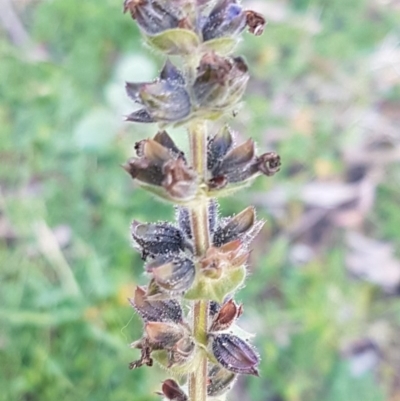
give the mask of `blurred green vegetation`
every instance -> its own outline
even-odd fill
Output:
[[[124,80],[141,80],[153,78],[163,59],[143,48],[135,23],[121,13],[122,4],[115,0],[24,1],[13,4],[30,38],[24,47],[14,45],[5,31],[0,31],[0,144],[0,401],[35,401],[74,400],[99,401],[153,400],[164,373],[156,369],[127,370],[128,363],[138,355],[127,346],[141,335],[141,324],[126,301],[137,283],[145,283],[140,257],[130,248],[129,229],[130,220],[173,219],[173,209],[133,186],[119,165],[132,155],[134,142],[154,133],[154,127],[123,124],[121,117],[131,109],[123,90]],[[276,185],[291,184],[293,189],[326,175],[342,179],[348,169],[341,154],[355,143],[353,135],[361,130],[341,120],[344,109],[368,110],[379,102],[400,102],[399,83],[378,92],[375,80],[367,71],[371,58],[390,34],[398,38],[399,9],[386,2],[362,0],[296,0],[277,2],[252,2],[279,11],[260,39],[247,36],[240,50],[247,57],[253,76],[244,106],[234,126],[245,136],[259,138],[259,147],[277,150],[283,158],[282,172],[272,179],[259,179],[252,190],[222,202],[221,213],[228,215],[255,201],[267,224],[253,251],[253,263],[247,285],[238,296],[246,308],[241,326],[258,334],[256,340],[262,356],[261,379],[242,378],[231,398],[258,401],[369,401],[398,400],[399,359],[392,351],[379,343],[379,365],[356,376],[352,370],[352,360],[342,349],[345,342],[362,338],[378,322],[395,331],[400,323],[400,300],[371,284],[350,278],[345,268],[345,248],[342,229],[329,228],[329,241],[318,248],[317,256],[300,268],[289,257],[293,243],[290,233],[291,222],[304,212],[306,207],[293,197],[281,215],[272,212],[264,201]],[[400,253],[399,187],[400,168],[394,164],[383,183],[378,186],[375,206],[363,226],[369,235],[391,242]],[[185,147],[183,131],[170,132]]]

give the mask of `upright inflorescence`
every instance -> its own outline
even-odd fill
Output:
[[[135,155],[123,166],[137,184],[161,198],[176,205],[176,223],[160,222],[151,223],[132,221],[131,234],[135,248],[140,252],[149,281],[148,285],[137,288],[129,302],[144,322],[143,337],[131,345],[142,353],[139,359],[130,365],[131,369],[156,362],[168,370],[174,378],[163,381],[160,394],[165,400],[186,401],[223,401],[239,374],[258,375],[259,355],[249,341],[250,336],[236,325],[244,308],[234,301],[235,292],[244,285],[251,242],[263,226],[263,221],[257,220],[254,207],[249,207],[232,217],[221,218],[216,198],[229,195],[249,185],[260,175],[272,176],[280,169],[280,157],[274,152],[257,154],[252,138],[236,145],[234,134],[228,126],[222,124],[215,134],[208,134],[208,122],[225,119],[235,112],[249,80],[248,68],[243,58],[231,56],[244,30],[259,36],[264,30],[265,19],[256,12],[244,9],[238,0],[126,0],[123,7],[136,21],[147,44],[167,56],[179,56],[181,61],[175,64],[167,58],[158,78],[151,82],[126,83],[127,94],[139,107],[127,117],[128,121],[140,123],[157,123],[158,131],[154,137],[135,143]],[[176,145],[165,129],[182,125],[188,128],[190,155],[186,155]]]

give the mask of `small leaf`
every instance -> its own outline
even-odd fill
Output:
[[[170,29],[156,35],[152,36],[146,36],[146,40],[149,45],[158,50],[168,55],[188,55],[193,54],[199,46],[200,42],[198,36],[192,31],[185,29],[176,28],[178,29]]]
[[[164,381],[162,385],[162,393],[168,400],[173,401],[188,401],[188,397],[180,387],[177,382],[171,379],[167,379],[169,380]]]
[[[204,43],[203,44],[203,48],[207,51],[213,51],[221,55],[228,55],[232,53],[235,49],[239,42],[239,38],[223,37],[222,38],[218,38],[210,40]]]

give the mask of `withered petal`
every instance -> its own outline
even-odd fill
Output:
[[[241,306],[236,304],[232,299],[223,305],[213,320],[210,327],[210,332],[222,331],[228,329],[236,320],[241,312]]]
[[[188,401],[188,397],[180,387],[177,382],[171,379],[167,379],[169,380],[165,380],[162,384],[162,392],[163,394],[168,400],[173,401]]]
[[[171,160],[164,164],[163,169],[164,178],[162,185],[170,195],[178,199],[187,199],[195,196],[198,188],[197,183],[197,175],[194,169],[188,166],[183,159],[178,159],[174,160]]]
[[[264,31],[265,25],[266,25],[266,21],[264,17],[260,14],[254,11],[252,11],[248,10],[247,12],[246,10],[246,23],[249,29],[249,32],[257,36],[261,35]]]

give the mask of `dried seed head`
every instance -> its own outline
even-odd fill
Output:
[[[239,173],[254,159],[255,153],[255,145],[253,139],[248,139],[247,141],[229,151],[225,156],[218,167],[213,170],[214,176],[222,175],[227,176],[228,180],[232,181],[234,175]]]
[[[197,175],[191,167],[188,167],[185,161],[181,159],[171,160],[165,163],[162,170],[164,177],[162,185],[170,196],[177,199],[190,199],[195,196],[197,189]]]
[[[137,348],[141,349],[141,356],[139,360],[131,362],[129,365],[129,369],[133,370],[134,369],[138,368],[145,365],[151,367],[153,364],[153,360],[151,357],[152,348],[147,340],[148,339],[143,339],[131,344],[132,349],[133,348]]]
[[[275,153],[267,153],[257,157],[255,150],[255,143],[250,139],[238,146],[233,147],[233,137],[228,127],[225,127],[214,136],[208,139],[207,166],[209,172],[208,179],[208,187],[211,194],[215,194],[219,196],[228,195],[235,191],[243,188],[252,182],[260,173],[266,175],[270,176],[279,171],[280,163],[280,157]]]
[[[147,34],[152,35],[162,32],[166,30],[178,27],[180,15],[179,14],[180,8],[166,7],[166,1],[144,0],[125,0],[124,5],[124,12],[129,11],[132,17],[137,23],[142,31]]]
[[[191,360],[194,355],[195,348],[195,344],[193,340],[190,336],[186,336],[177,342],[173,348],[169,350],[168,355],[168,363],[167,367],[170,368],[178,365],[182,365]]]
[[[210,365],[208,371],[208,376],[207,395],[214,397],[219,396],[229,391],[235,380],[237,376],[233,373],[231,371],[227,370],[222,367],[218,365]]]
[[[212,337],[212,351],[217,361],[226,369],[234,373],[243,374],[249,374],[258,376],[258,372],[257,367],[260,361],[259,357],[254,348],[238,337],[230,334],[220,334]]]
[[[185,336],[185,329],[182,325],[170,322],[147,322],[145,325],[145,331],[147,340],[148,339],[149,343],[158,347],[158,349],[172,349],[177,343],[180,340]]]
[[[168,400],[173,401],[188,401],[188,397],[180,387],[177,382],[171,379],[168,379],[162,383],[162,395],[164,395]]]
[[[248,207],[240,213],[231,218],[224,221],[216,230],[213,237],[213,242],[215,246],[219,247],[232,241],[239,239],[245,244],[249,244],[251,242],[261,229],[264,223],[260,221],[256,221],[255,211],[254,207]]]
[[[226,58],[219,56],[215,53],[207,53],[202,57],[197,72],[197,76],[193,86],[193,92],[194,104],[199,111],[218,111],[223,112],[232,109],[240,100],[245,90],[249,76],[247,66],[242,58]]]
[[[139,122],[149,122],[172,123],[183,120],[191,114],[191,104],[189,95],[185,88],[185,81],[181,72],[168,60],[161,72],[160,77],[153,82],[139,83],[132,83],[128,82],[126,85],[126,90],[129,97],[135,102],[145,107],[131,114],[127,118],[128,121]]]
[[[211,332],[216,332],[225,330],[229,328],[243,312],[242,305],[238,305],[231,299],[222,306],[218,313],[214,317],[209,330]]]
[[[195,267],[193,261],[189,258],[182,255],[171,257],[166,259],[162,258],[158,258],[146,265],[146,270],[153,275],[154,280],[159,287],[171,295],[182,294],[190,288],[195,278]]]
[[[151,224],[152,223],[142,224],[136,221],[134,221],[131,226],[131,233],[134,240],[144,259],[148,256],[168,255],[172,253],[179,253],[180,251],[185,249],[185,243],[183,233],[177,228],[166,222]]]
[[[136,143],[135,148],[137,154],[139,158],[132,158],[123,166],[128,173],[141,185],[165,199],[177,202],[184,202],[193,199],[197,191],[198,183],[197,175],[193,169],[186,164],[186,160],[183,152],[179,150],[165,130],[157,133],[154,139],[143,140]]]
[[[144,106],[144,108],[127,116],[126,120],[133,122],[154,122],[173,123],[183,120],[190,115],[191,109],[190,98],[183,86],[172,83],[168,81],[159,80],[151,83],[144,83],[139,85],[136,92],[134,91],[135,87],[133,83],[127,83],[127,90],[129,95],[137,102]]]
[[[129,301],[136,311],[142,318],[146,322],[152,321],[155,322],[172,322],[179,323],[183,321],[183,312],[179,302],[172,300],[148,300],[146,297],[146,291],[141,287],[137,287],[135,291],[134,298],[130,298]]]

